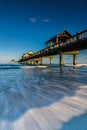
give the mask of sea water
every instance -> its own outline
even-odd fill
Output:
[[[51,67],[41,66],[22,66],[18,64],[0,64],[0,130],[87,130],[87,64],[80,64],[77,66],[65,65],[62,69],[62,70],[57,66]]]

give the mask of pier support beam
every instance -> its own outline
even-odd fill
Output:
[[[50,46],[52,46],[52,41],[50,41]]]
[[[33,65],[37,64],[36,63],[35,59],[34,61],[33,59]]]
[[[59,55],[59,65],[62,66],[63,64],[63,54],[61,52]]]
[[[40,60],[40,65],[44,64],[43,63],[42,57]]]
[[[56,37],[56,44],[58,44],[58,37]]]
[[[50,57],[50,67],[52,64],[52,57]]]
[[[77,55],[75,53],[73,56],[73,65],[76,65],[76,59]]]

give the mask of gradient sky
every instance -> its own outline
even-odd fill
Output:
[[[25,53],[29,51],[33,51],[34,52],[39,50],[45,47],[44,42],[46,41],[53,36],[65,30],[67,30],[72,34],[76,34],[74,33],[82,31],[86,29],[87,29],[87,0],[0,0],[0,62],[4,62],[8,61],[13,58],[15,58],[16,59],[21,57],[23,53]]]

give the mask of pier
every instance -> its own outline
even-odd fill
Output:
[[[63,64],[63,55],[73,55],[73,65],[76,65],[76,58],[79,53],[79,50],[87,49],[87,30],[85,30],[81,32],[79,32],[72,36],[69,32],[65,30],[65,31],[61,33],[56,35],[52,38],[45,42],[45,46],[46,46],[45,48],[39,51],[34,53],[30,52],[25,54],[23,54],[22,58],[17,62],[21,63],[36,64],[44,65],[43,64],[43,58],[46,57],[44,58],[49,58],[50,60],[50,67],[52,64],[52,60],[53,56],[58,54],[59,56],[59,65],[62,66]]]

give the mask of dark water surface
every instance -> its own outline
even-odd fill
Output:
[[[65,68],[64,66],[61,72],[60,71],[59,67],[57,67],[45,68],[45,66],[39,67],[41,66],[35,67],[37,66],[23,66],[16,64],[0,64],[0,130],[53,130],[86,130],[87,124],[86,125],[87,119],[87,70],[87,66],[86,64],[80,65],[80,63],[77,67],[73,67],[68,65]]]

